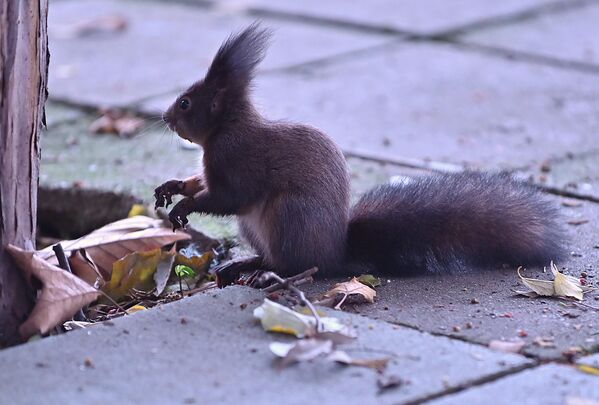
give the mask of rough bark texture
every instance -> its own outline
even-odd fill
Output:
[[[34,248],[35,242],[37,194],[39,163],[39,132],[44,119],[44,104],[46,99],[47,67],[49,58],[47,44],[47,0],[0,0],[0,7],[0,223],[0,347],[19,342],[18,327],[31,308],[32,292],[3,247],[9,243],[29,249]]]

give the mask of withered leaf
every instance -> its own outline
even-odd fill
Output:
[[[387,367],[390,360],[390,358],[360,359],[353,358],[343,351],[339,350],[335,350],[327,357],[329,360],[337,362],[342,364],[349,365],[364,367],[373,369],[380,373],[384,371]]]
[[[172,263],[174,252],[164,252],[159,248],[153,250],[144,252],[135,252],[130,254],[115,262],[113,266],[112,276],[109,283],[103,287],[103,291],[114,300],[118,300],[129,294],[132,289],[149,292],[156,286],[154,275],[160,263],[164,261]]]
[[[284,367],[297,362],[312,360],[320,356],[331,353],[334,348],[332,341],[328,340],[323,340],[312,338],[299,340],[294,343],[290,343],[272,342],[269,346],[270,350],[277,356],[281,358],[280,367]]]
[[[39,333],[43,334],[73,317],[76,312],[98,298],[100,292],[76,276],[60,268],[49,263],[38,256],[36,252],[24,250],[12,245],[8,245],[7,249],[19,267],[29,278],[33,276],[40,280],[43,286],[33,310],[26,321],[20,326],[19,331],[22,338],[27,339],[32,336]]]
[[[504,352],[513,353],[517,353],[521,351],[525,344],[523,340],[514,341],[491,340],[488,346],[490,349]]]
[[[373,303],[377,292],[372,288],[362,283],[355,277],[348,281],[335,284],[333,288],[324,294],[324,298],[333,298],[339,296],[343,297],[335,307],[338,310],[348,297],[353,296],[360,297],[364,302]]]
[[[265,298],[264,301],[259,307],[255,308],[253,313],[254,317],[260,320],[263,328],[267,331],[289,334],[301,338],[308,336],[313,336],[316,332],[316,321],[313,316],[305,315],[292,310],[282,305]],[[320,317],[321,324],[322,329],[319,333],[330,332],[344,332],[349,331],[346,334],[351,337],[348,327],[335,318],[329,317]]]
[[[114,222],[98,229],[87,235],[75,240],[62,241],[61,243],[65,252],[81,249],[86,249],[87,254],[97,267],[106,281],[110,280],[111,276],[113,263],[118,260],[133,252],[149,251],[177,241],[190,239],[190,235],[181,231],[175,232],[161,220],[143,216],[136,216]],[[41,257],[53,264],[58,264],[53,249],[49,247],[38,252]]]

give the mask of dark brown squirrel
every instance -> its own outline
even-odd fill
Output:
[[[485,266],[501,264],[526,265],[542,264],[562,256],[564,235],[557,221],[557,209],[532,187],[512,180],[509,175],[466,172],[455,174],[438,174],[415,179],[405,184],[382,185],[366,193],[350,210],[350,180],[344,156],[338,146],[324,133],[310,126],[264,119],[254,108],[250,99],[249,88],[257,66],[264,56],[270,32],[254,24],[241,32],[228,38],[219,49],[205,77],[182,93],[164,115],[164,120],[179,136],[202,146],[204,173],[188,179],[168,181],[155,190],[156,206],[169,206],[173,194],[187,196],[173,207],[169,217],[175,228],[185,226],[188,215],[195,212],[217,215],[237,215],[241,234],[255,250],[258,256],[248,262],[259,268],[272,270],[283,276],[291,276],[317,265],[320,276],[349,275],[369,272],[378,274],[401,275],[429,270],[458,269],[465,266]]]

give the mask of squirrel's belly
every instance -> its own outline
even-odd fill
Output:
[[[270,230],[265,221],[265,202],[261,202],[242,215],[238,215],[238,222],[241,235],[260,256],[268,263],[272,261],[272,258],[269,249],[269,240]]]

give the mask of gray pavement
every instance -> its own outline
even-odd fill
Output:
[[[392,404],[437,396],[444,392],[531,366],[534,362],[519,355],[495,352],[480,346],[446,338],[442,338],[354,315],[334,313],[358,333],[357,341],[343,348],[355,358],[392,357],[387,373],[410,381],[403,386],[378,395],[377,374],[374,370],[346,367],[322,361],[306,363],[280,371],[273,367],[274,356],[268,349],[269,342],[290,340],[263,331],[262,327],[253,319],[252,310],[262,302],[264,293],[244,287],[231,287],[217,293],[208,292],[145,312],[114,320],[109,326],[102,325],[0,352],[0,362],[9,373],[0,373],[0,389],[7,404],[27,404],[37,402],[39,392],[44,392],[45,403],[105,403],[109,402],[158,404],[173,403],[230,404],[249,403],[267,404],[272,403],[302,404],[307,402],[360,404],[369,403]],[[66,344],[70,348],[67,356],[63,350]]]
[[[200,152],[186,150],[154,120],[133,140],[90,134],[87,129],[99,107],[123,107],[155,118],[183,87],[201,77],[216,48],[229,32],[257,19],[276,28],[275,41],[256,80],[255,100],[266,116],[309,123],[327,131],[348,152],[354,196],[394,175],[422,175],[432,167],[442,170],[465,166],[492,170],[513,169],[553,192],[547,196],[562,208],[562,223],[570,236],[570,257],[557,264],[568,274],[579,276],[585,272],[589,283],[599,287],[599,54],[596,19],[599,0],[516,0],[482,3],[474,0],[434,1],[306,1],[228,0],[142,1],[56,0],[51,3],[50,46],[52,57],[47,131],[43,136],[41,182],[44,187],[78,187],[129,193],[150,202],[153,187],[168,178],[190,176],[199,165]],[[488,272],[392,279],[379,289],[376,304],[350,307],[348,313],[334,313],[359,328],[358,347],[396,352],[390,371],[411,383],[378,395],[375,372],[315,362],[276,372],[266,345],[277,337],[268,335],[251,321],[251,309],[263,298],[260,292],[235,287],[214,291],[84,331],[46,339],[0,353],[0,391],[13,403],[31,403],[41,391],[51,403],[102,403],[107,401],[160,403],[285,402],[413,403],[428,400],[453,403],[574,403],[599,399],[598,378],[567,363],[576,352],[579,363],[597,367],[599,292],[589,293],[580,307],[560,300],[516,297],[511,290],[519,287],[515,269],[494,269]],[[125,18],[125,31],[72,36],[72,25],[85,19],[113,15]],[[230,219],[221,220],[193,218],[194,223],[214,236],[234,237],[237,229]],[[486,349],[491,340],[524,340],[523,355],[510,355]],[[305,287],[311,296],[321,294],[335,281],[327,280]],[[540,268],[530,268],[526,275],[548,279]],[[576,226],[568,223],[580,219],[588,221]],[[538,345],[539,337],[552,344]],[[94,366],[84,366],[88,356]]]

